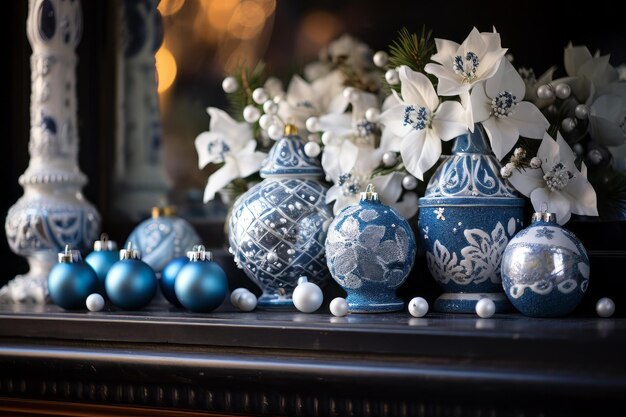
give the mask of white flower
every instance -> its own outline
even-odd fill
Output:
[[[503,58],[498,70],[493,77],[482,83],[475,86],[471,93],[471,99],[474,122],[481,122],[490,140],[492,149],[497,158],[501,160],[512,148],[521,136],[528,138],[541,139],[549,127],[549,123],[536,106],[529,102],[521,101],[525,94],[525,83],[512,65],[507,59]]]
[[[447,101],[440,104],[439,99],[431,83],[425,75],[411,70],[407,66],[402,66],[399,71],[402,98],[397,97],[397,104],[385,111],[380,117],[380,122],[395,135],[403,138],[400,147],[401,153],[405,167],[413,175],[422,180],[424,173],[434,166],[441,154],[441,140],[447,141],[467,132],[466,114],[461,104],[455,101]]]
[[[575,155],[559,133],[555,142],[546,132],[536,156],[541,160],[541,167],[536,169],[530,168],[514,170],[509,180],[516,189],[530,198],[535,210],[540,212],[547,204],[547,210],[556,213],[558,224],[565,224],[570,218],[572,213],[582,215],[598,216],[597,210],[596,193],[586,177],[586,166],[582,165],[582,172],[577,169],[574,163]]]
[[[239,123],[234,120],[224,111],[217,108],[209,107],[207,111],[211,118],[209,131],[203,132],[196,137],[195,144],[198,155],[198,163],[200,170],[210,163],[218,164],[223,163],[224,165],[210,176],[204,194],[204,202],[208,202],[215,197],[215,193],[237,178],[245,178],[259,170],[266,153],[255,151],[257,143],[253,137],[251,126],[244,122]]]
[[[344,76],[338,71],[333,71],[327,75],[309,83],[296,74],[291,80],[284,100],[280,101],[278,114],[284,123],[288,123],[296,125],[300,130],[304,131],[306,121],[309,117],[318,116],[329,113],[342,113],[348,105],[348,101],[342,94],[344,87],[343,88]]]
[[[607,94],[598,97],[590,107],[589,116],[589,132],[592,139],[598,143],[607,146],[620,146],[624,144],[626,133],[626,96],[623,97],[618,95]]]
[[[428,63],[425,67],[425,71],[436,76],[439,81],[437,89],[438,94],[446,96],[458,95],[464,92],[468,92],[475,84],[494,75],[507,50],[501,47],[500,35],[496,32],[479,33],[474,27],[470,34],[461,45],[451,41],[440,39],[435,39],[437,49],[437,53],[430,58],[439,64]]]
[[[355,98],[351,103],[353,111],[345,113],[329,113],[319,117],[318,126],[320,131],[327,132],[333,138],[348,138],[358,141],[365,141],[373,143],[373,137],[377,128],[376,124],[369,122],[365,119],[365,113],[368,108],[378,108],[378,101],[375,95],[361,91],[355,90],[354,96]]]

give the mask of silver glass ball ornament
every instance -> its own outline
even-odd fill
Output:
[[[389,69],[385,74],[385,78],[388,84],[392,85],[396,85],[400,83],[399,74],[397,70],[393,69]]]
[[[577,119],[583,120],[587,119],[589,115],[589,111],[590,111],[589,107],[584,104],[580,104],[576,106],[575,111],[575,115]]]
[[[304,313],[311,313],[319,309],[323,302],[323,294],[319,286],[311,282],[310,283],[306,277],[300,277],[297,285],[293,292],[292,298],[294,306],[300,311]]]
[[[547,85],[542,85],[538,87],[537,91],[537,95],[539,99],[547,100],[555,98],[554,97],[554,92],[553,88],[549,85],[545,84]]]
[[[402,185],[404,189],[409,190],[413,190],[417,188],[418,182],[417,178],[411,175],[406,175],[402,180]]]
[[[556,86],[554,90],[556,97],[560,99],[566,99],[570,97],[571,93],[571,88],[568,84],[562,83],[561,83],[557,85]]]
[[[348,304],[346,299],[341,297],[337,297],[332,300],[329,307],[331,314],[337,317],[342,317],[348,314]]]
[[[389,60],[389,55],[384,51],[377,51],[374,55],[373,57],[373,61],[376,66],[380,68],[382,68],[386,66]]]
[[[487,318],[492,317],[495,313],[496,307],[494,301],[489,298],[482,298],[477,302],[475,307],[477,315],[482,318]]]
[[[246,292],[249,292],[249,290],[245,288],[241,287],[232,291],[229,299],[230,299],[231,304],[236,307],[237,305],[237,301],[240,295]]]
[[[240,294],[237,300],[237,306],[240,310],[245,312],[249,312],[255,309],[258,301],[256,296],[249,291],[247,291]]]
[[[391,151],[386,151],[382,156],[382,162],[385,167],[392,167],[396,165],[398,161],[398,159],[396,153]]]
[[[614,314],[615,310],[615,303],[611,298],[605,297],[598,300],[596,304],[596,311],[599,316],[605,318],[610,317]]]
[[[428,312],[429,308],[429,304],[424,298],[420,297],[415,297],[409,301],[408,308],[410,314],[414,317],[420,318],[425,316]]]

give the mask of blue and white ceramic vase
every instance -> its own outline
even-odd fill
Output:
[[[429,182],[424,197],[420,199],[418,223],[420,239],[426,254],[427,266],[434,279],[442,286],[445,292],[435,301],[434,308],[439,312],[474,313],[477,301],[487,296],[495,302],[497,313],[510,309],[510,305],[502,290],[500,271],[502,254],[510,240],[522,226],[524,200],[518,196],[514,189],[500,174],[501,165],[488,146],[483,126],[476,123],[474,131],[457,137],[453,147],[453,154],[442,163]]]
[[[309,157],[304,153],[304,142],[297,134],[297,129],[291,125],[287,125],[284,136],[273,146],[260,172],[264,180],[253,187],[237,199],[233,207],[229,222],[229,244],[236,263],[263,291],[258,303],[261,308],[293,308],[292,295],[300,276],[306,276],[310,281],[322,286],[328,281],[329,274],[326,264],[324,245],[328,228],[332,220],[333,213],[326,203],[327,187],[319,180],[325,175],[318,159]]]
[[[142,256],[142,261],[149,265],[158,275],[172,259],[179,257],[186,256],[187,252],[192,250],[201,240],[192,225],[184,219],[177,216],[175,210],[171,207],[152,207],[152,218],[145,220],[135,227],[125,243],[127,247],[129,243],[140,252]]]
[[[531,225],[517,234],[509,243],[504,253],[502,261],[502,281],[505,293],[515,308],[525,315],[533,317],[559,317],[569,315],[581,301],[588,286],[590,271],[589,258],[581,242],[574,234],[558,225],[555,214],[538,212],[533,215],[533,221]]]
[[[396,296],[395,291],[406,279],[413,265],[416,252],[416,244],[414,235],[408,222],[394,209],[380,202],[378,195],[370,184],[357,205],[347,207],[340,212],[330,225],[326,242],[326,249],[328,266],[332,276],[346,291],[349,311],[353,313],[372,313],[398,311],[404,309],[404,302]]]

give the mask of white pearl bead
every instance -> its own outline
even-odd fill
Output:
[[[88,310],[94,312],[101,311],[104,307],[105,303],[104,299],[101,295],[97,293],[92,293],[94,294],[89,295],[86,300],[86,306]]]
[[[278,111],[278,105],[272,100],[267,100],[263,105],[263,109],[266,114],[275,115]]]
[[[373,107],[368,109],[367,109],[365,113],[365,118],[368,122],[373,123],[377,123],[379,119],[380,115],[380,110],[377,108]]]
[[[251,311],[255,309],[257,305],[257,298],[254,294],[249,291],[244,291],[246,292],[241,293],[237,300],[237,307],[241,310],[245,312]]]
[[[413,317],[417,317],[419,318],[424,316],[428,313],[429,307],[428,302],[424,298],[420,297],[415,297],[409,301],[408,308],[409,312]]]
[[[541,159],[537,157],[533,157],[530,161],[530,167],[536,169],[541,167],[542,163]]]
[[[493,316],[495,312],[496,308],[494,301],[488,298],[481,298],[477,303],[475,307],[476,313],[479,317],[484,318],[488,318]]]
[[[260,115],[259,124],[259,125],[262,129],[267,130],[272,123],[273,121],[273,117],[270,115],[265,114],[261,116]]]
[[[310,117],[306,120],[305,125],[306,127],[309,132],[318,132],[319,130],[319,119],[316,117]]]
[[[596,311],[599,316],[605,318],[610,317],[614,314],[615,310],[615,303],[611,298],[605,297],[598,300],[596,304]]]
[[[230,297],[230,301],[233,306],[237,306],[237,300],[240,295],[246,292],[248,292],[250,291],[245,288],[241,288],[238,288],[232,291]]]
[[[233,93],[237,91],[239,87],[237,80],[233,77],[231,76],[227,76],[222,82],[222,87],[224,92],[229,93]]]
[[[330,311],[333,315],[338,317],[342,317],[348,314],[348,305],[347,300],[341,297],[337,297],[332,300],[329,306]]]
[[[555,88],[555,93],[557,98],[562,99],[567,99],[571,94],[571,88],[569,85],[564,83],[559,83]]]
[[[389,58],[387,52],[383,51],[379,51],[374,54],[373,59],[374,64],[378,67],[381,68],[387,65]]]
[[[304,153],[308,156],[314,158],[318,156],[321,152],[321,149],[319,144],[315,142],[307,142],[304,146]]]
[[[584,148],[581,143],[577,143],[572,146],[572,150],[579,156],[583,154],[584,152]]]
[[[268,94],[264,88],[258,88],[253,91],[252,96],[254,102],[260,105],[261,105],[266,102],[269,98]]]
[[[268,136],[272,139],[277,140],[283,137],[284,132],[284,128],[281,124],[275,123],[274,123],[269,126],[268,131]]]
[[[300,282],[293,292],[292,299],[295,307],[300,311],[306,313],[311,313],[319,309],[323,302],[323,294],[319,286],[313,283],[307,282],[305,278],[300,278],[299,282]]]
[[[581,120],[587,119],[589,114],[589,107],[584,104],[580,104],[576,106],[575,111],[575,117]]]
[[[261,115],[260,111],[256,106],[252,105],[249,105],[244,108],[243,113],[244,120],[249,123],[254,123],[259,119]]]
[[[391,69],[385,72],[385,78],[388,84],[392,85],[396,85],[400,82],[398,70],[397,72],[395,69]]]
[[[568,118],[563,119],[561,126],[564,132],[568,133],[572,131],[576,128],[577,122],[573,119],[568,117]]]
[[[508,178],[512,176],[512,170],[506,165],[500,169],[500,175],[504,178]]]
[[[413,190],[417,187],[418,183],[417,178],[411,175],[407,175],[403,177],[402,181],[402,185],[404,189],[409,190]]]
[[[546,100],[554,98],[554,90],[548,85],[540,85],[537,90],[537,94],[538,98]]]
[[[352,103],[356,102],[359,99],[360,95],[359,91],[353,87],[346,87],[343,91],[343,95],[345,99]]]
[[[398,161],[397,156],[395,152],[388,151],[383,154],[382,158],[382,162],[385,167],[391,167],[397,164]]]
[[[328,145],[334,138],[334,135],[329,131],[327,131],[323,133],[321,137],[321,140],[324,145]]]
[[[603,156],[601,152],[597,149],[593,149],[588,152],[587,157],[589,160],[591,164],[596,165],[600,164],[603,160]]]

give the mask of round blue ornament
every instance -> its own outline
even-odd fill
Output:
[[[154,270],[140,259],[140,252],[132,248],[132,244],[129,244],[127,248],[120,251],[120,260],[111,267],[107,275],[105,282],[105,287],[107,295],[113,304],[118,307],[127,310],[133,310],[140,309],[148,305],[156,293],[157,285],[157,279]]]
[[[201,241],[198,235],[190,223],[176,215],[175,210],[171,207],[153,207],[152,212],[152,218],[146,220],[137,225],[130,235],[126,243],[130,243],[141,252],[143,261],[149,265],[155,272],[161,272],[168,262],[174,258],[183,256]]]
[[[52,268],[48,276],[48,288],[50,297],[55,304],[65,309],[84,309],[86,300],[89,295],[97,291],[98,285],[98,279],[92,268],[87,264],[81,260],[80,252],[76,250],[71,250],[66,246],[65,251],[58,254],[59,263]]]
[[[332,276],[348,293],[347,299],[349,311],[355,313],[368,313],[398,311],[404,309],[404,302],[396,296],[395,291],[406,279],[413,265],[416,252],[416,244],[413,232],[407,221],[393,208],[381,203],[371,184],[362,194],[359,204],[347,207],[340,212],[330,225],[325,245],[328,266]]]
[[[554,213],[536,212],[533,216],[531,225],[517,233],[507,246],[503,254],[501,267],[502,281],[505,293],[515,308],[525,315],[533,317],[561,317],[570,314],[581,301],[588,287],[590,272],[589,258],[581,242],[575,235],[558,224]]]
[[[202,313],[209,312],[215,309],[221,305],[226,297],[228,290],[228,280],[223,270],[217,263],[213,262],[212,253],[205,250],[204,246],[200,245],[195,250],[188,253],[189,258],[189,262],[181,268],[176,277],[175,284],[175,293],[177,298],[184,307],[190,311]]]
[[[178,300],[175,293],[175,280],[181,268],[189,262],[188,257],[177,257],[170,261],[161,272],[160,287],[163,294],[170,303],[178,307],[182,307],[181,303]]]
[[[105,282],[106,276],[109,270],[119,259],[119,253],[116,242],[108,239],[108,235],[102,233],[100,240],[94,241],[94,250],[85,258],[85,262],[92,267],[98,279],[98,293],[106,298]]]

